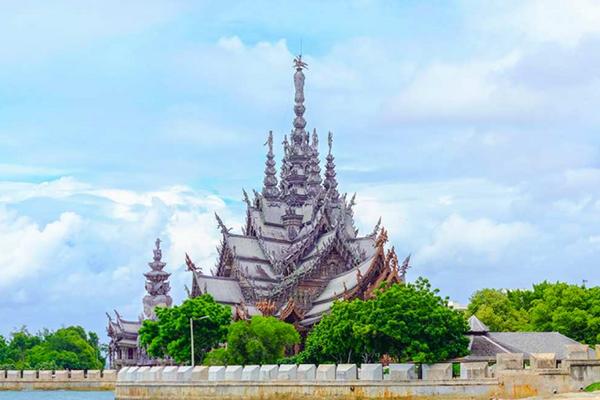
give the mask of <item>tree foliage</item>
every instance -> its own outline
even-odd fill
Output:
[[[168,356],[172,358],[178,363],[190,362],[191,349],[190,318],[194,321],[194,357],[195,363],[199,364],[203,361],[205,354],[224,340],[231,320],[231,308],[216,303],[210,295],[206,294],[195,298],[184,301],[181,305],[168,308],[156,308],[157,320],[145,320],[139,332],[140,342],[151,356],[161,358]]]
[[[325,316],[308,335],[304,351],[298,356],[298,361],[319,363],[330,362],[350,362],[357,363],[378,361],[382,355],[387,354],[399,362],[409,361],[430,363],[465,355],[467,351],[468,340],[464,335],[467,330],[465,318],[461,313],[447,307],[447,301],[438,296],[438,290],[432,290],[428,281],[421,278],[414,283],[394,285],[388,289],[377,293],[376,297],[368,300],[340,301],[334,304],[330,314]]]
[[[559,332],[575,340],[591,344],[600,343],[600,287],[587,288],[582,286],[558,282],[553,284],[545,281],[528,290],[506,290],[484,289],[477,292],[472,296],[468,309],[470,315],[475,315],[493,331],[554,331]]]
[[[94,332],[87,333],[82,327],[72,326],[54,331],[46,330],[34,335],[29,333],[25,327],[12,333],[9,341],[0,336],[0,368],[31,369],[99,369],[104,368],[105,360],[101,352],[98,337]]]
[[[250,321],[238,321],[228,326],[227,349],[215,349],[208,354],[204,364],[212,365],[235,364],[243,365],[254,364],[273,364],[285,356],[285,349],[300,342],[300,337],[293,325],[281,321],[273,317],[253,316]]]

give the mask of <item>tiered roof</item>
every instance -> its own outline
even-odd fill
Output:
[[[214,277],[206,275],[189,260],[188,267],[193,273],[192,297],[208,292],[220,303],[230,305],[235,315],[245,317],[262,313],[257,305],[271,304],[275,314],[285,320],[291,320],[299,326],[309,326],[320,319],[337,298],[366,297],[382,284],[403,281],[408,262],[407,258],[404,269],[399,268],[395,251],[384,252],[387,234],[378,224],[370,234],[360,236],[354,224],[354,211],[355,199],[338,193],[334,157],[332,153],[333,135],[328,133],[328,152],[324,178],[322,180],[318,148],[318,135],[315,129],[310,136],[305,127],[304,85],[306,64],[299,55],[294,61],[295,116],[290,137],[284,136],[280,179],[277,183],[273,149],[273,133],[269,132],[266,144],[268,146],[263,189],[259,192],[253,191],[252,199],[244,189],[244,200],[247,206],[246,219],[242,234],[235,234],[216,216],[222,235]]]

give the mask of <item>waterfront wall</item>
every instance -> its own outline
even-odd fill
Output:
[[[152,400],[183,399],[189,400],[244,399],[335,399],[392,399],[396,398],[427,399],[465,399],[520,398],[532,396],[540,396],[579,391],[593,382],[600,381],[600,361],[587,359],[565,361],[559,366],[553,354],[532,355],[531,365],[525,370],[522,354],[507,354],[498,358],[496,364],[490,368],[487,362],[461,363],[460,377],[453,377],[453,369],[450,363],[417,366],[413,364],[391,364],[388,368],[378,364],[363,364],[359,367],[352,364],[328,365],[286,365],[194,367],[131,367],[119,370],[115,394],[117,400]]]
[[[88,391],[111,391],[115,389],[117,375],[117,371],[113,370],[100,370],[42,371],[29,370],[19,371],[12,370],[6,371],[0,370],[0,390],[65,390]]]

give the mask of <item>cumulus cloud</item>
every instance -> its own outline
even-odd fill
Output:
[[[540,100],[536,93],[506,81],[502,76],[517,64],[521,55],[517,53],[511,53],[502,58],[489,61],[470,61],[466,63],[447,63],[437,62],[419,70],[407,86],[401,89],[401,94],[393,98],[386,107],[389,119],[403,121],[424,120],[484,120],[508,118],[529,114],[538,104]]]
[[[66,212],[60,215],[59,219],[44,226],[40,226],[29,218],[21,216],[2,207],[0,213],[0,262],[3,267],[0,276],[0,287],[6,288],[24,278],[36,275],[45,275],[52,272],[54,263],[63,263],[69,259],[69,253],[77,236],[82,228],[82,218],[78,215],[70,212]]]
[[[426,262],[439,261],[449,262],[466,257],[475,257],[479,260],[483,257],[493,261],[497,260],[509,247],[534,238],[536,234],[534,227],[527,223],[520,222],[500,223],[484,218],[469,221],[456,214],[448,216],[433,232],[431,243],[425,246],[417,252],[416,259]]]
[[[5,333],[17,323],[29,324],[33,329],[64,324],[79,323],[103,332],[103,313],[117,307],[130,318],[136,318],[141,310],[141,299],[144,293],[144,279],[142,275],[148,268],[146,264],[151,258],[155,238],[160,237],[164,242],[164,259],[168,264],[167,270],[172,273],[172,294],[178,302],[185,296],[184,284],[190,284],[190,277],[183,267],[185,252],[189,253],[196,263],[209,272],[214,262],[219,236],[213,214],[217,210],[228,224],[242,218],[226,206],[224,200],[214,194],[197,192],[187,187],[177,186],[151,191],[137,191],[95,186],[70,178],[37,184],[29,183],[2,183],[3,205],[0,209],[0,262],[3,266],[3,273],[0,277],[0,289],[5,295],[0,311],[5,318],[0,323],[0,331]],[[36,203],[47,208],[46,214],[60,213],[56,219],[42,225],[29,215],[28,202],[37,199],[54,198],[54,202]],[[83,216],[69,210],[77,201],[94,205]],[[44,304],[44,316],[32,311],[36,304]]]

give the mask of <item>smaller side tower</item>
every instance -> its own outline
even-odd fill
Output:
[[[152,270],[144,274],[146,278],[145,288],[148,293],[143,299],[144,311],[145,319],[156,319],[155,309],[157,306],[168,307],[172,306],[172,299],[169,294],[170,290],[170,285],[168,281],[170,274],[163,270],[166,265],[162,260],[162,251],[160,247],[161,240],[157,238],[155,244],[155,249],[153,249],[153,261],[148,264]]]

